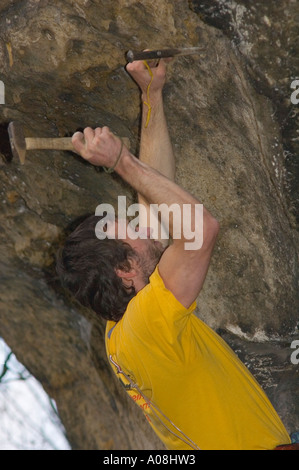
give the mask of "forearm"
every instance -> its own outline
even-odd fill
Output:
[[[175,174],[175,161],[174,156],[163,105],[162,91],[152,98],[151,103],[150,119],[146,128],[146,123],[149,111],[149,107],[145,104],[147,101],[147,97],[143,95],[142,98],[142,130],[140,148],[139,160],[147,164],[158,171],[169,179],[174,180]]]
[[[73,145],[76,150],[84,159],[97,166],[113,167],[116,172],[150,204],[158,206],[164,204],[169,210],[169,234],[173,239],[177,239],[176,233],[185,234],[183,217],[184,209],[190,210],[187,223],[189,230],[188,234],[195,233],[198,218],[196,217],[198,206],[200,203],[197,199],[174,182],[132,155],[127,148],[120,145],[120,139],[110,132],[108,127],[94,129],[88,128],[84,129],[84,134],[79,132],[75,133],[72,139]],[[214,226],[215,220],[203,206],[203,234],[205,239],[205,231]],[[171,208],[172,205],[178,205],[180,210],[181,217],[179,223],[174,227],[173,221],[174,215]],[[173,234],[173,228],[177,230]],[[175,211],[176,215],[180,211]],[[184,207],[185,204],[190,207]]]
[[[147,96],[142,95],[142,116],[141,139],[140,145],[139,160],[147,164],[152,168],[158,171],[174,182],[175,176],[175,161],[165,116],[163,103],[162,90],[160,90],[151,97],[150,102],[150,111],[147,105]],[[155,237],[165,246],[169,243],[168,224],[165,225],[162,220],[152,211],[148,200],[138,192],[138,202],[147,210],[139,213],[139,221],[140,227],[152,227],[159,226],[158,232]]]
[[[195,217],[195,213],[200,203],[198,199],[169,179],[143,162],[141,162],[126,149],[124,152],[120,161],[116,168],[117,173],[140,194],[145,199],[151,204],[158,206],[164,204],[169,208],[173,205],[177,205],[182,215],[183,213],[184,205],[189,205],[191,218],[188,222],[188,226],[193,233],[196,228]],[[171,237],[178,239],[177,234],[181,234],[181,240],[184,240],[183,234],[185,233],[183,217],[180,217],[180,226],[173,227],[173,213],[170,213],[169,224],[169,233]],[[208,228],[209,222],[214,219],[207,210],[203,207],[203,222]]]
[[[141,91],[142,109],[142,115],[141,138],[139,153],[139,159],[169,178],[174,180],[175,168],[174,156],[166,121],[163,104],[163,89],[166,79],[166,65],[167,61],[161,59],[158,64],[142,61],[137,61],[128,64],[126,68],[128,72],[138,85]]]
[[[129,151],[125,150],[119,163],[116,169],[116,172],[137,191],[152,204],[160,204],[165,203],[168,205],[175,203],[181,204],[188,203],[200,203],[193,196],[156,170],[138,159],[133,155]]]

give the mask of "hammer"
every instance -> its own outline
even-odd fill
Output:
[[[25,137],[23,131],[21,123],[14,121],[9,124],[8,128],[8,132],[10,143],[12,153],[14,158],[18,157],[21,163],[24,164],[27,150],[60,150],[76,152],[72,144],[72,140],[70,137],[62,138],[37,138]],[[129,149],[130,143],[128,138],[124,137],[122,139],[124,143]]]

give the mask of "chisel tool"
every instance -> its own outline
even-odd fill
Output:
[[[129,50],[126,55],[128,62],[131,62],[139,60],[152,60],[165,58],[169,58],[177,56],[182,56],[198,54],[202,53],[205,49],[202,47],[190,47],[188,48],[180,48],[160,49],[156,50],[138,51]]]

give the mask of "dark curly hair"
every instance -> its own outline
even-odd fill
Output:
[[[57,254],[56,269],[63,286],[70,291],[77,300],[83,305],[89,307],[106,320],[119,321],[123,315],[129,302],[136,294],[135,287],[127,288],[123,285],[121,278],[117,276],[115,270],[120,269],[128,271],[130,267],[130,262],[136,255],[133,249],[126,243],[119,240],[109,239],[99,240],[95,234],[95,227],[101,218],[92,215],[80,224],[66,240],[64,245]]]

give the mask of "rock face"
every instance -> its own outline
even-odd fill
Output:
[[[293,129],[282,132],[280,119],[286,109],[286,90],[274,94],[280,68],[274,64],[270,71],[260,57],[265,52],[252,33],[261,25],[256,21],[249,25],[242,23],[242,33],[252,47],[243,48],[227,37],[229,23],[221,15],[223,2],[210,2],[216,10],[198,9],[207,2],[190,2],[114,0],[1,1],[0,32],[0,78],[5,84],[5,105],[0,106],[1,153],[0,170],[1,190],[0,237],[1,241],[0,334],[27,368],[33,373],[55,400],[73,448],[96,449],[160,449],[161,445],[117,384],[106,361],[103,340],[104,323],[72,302],[60,288],[54,269],[54,254],[65,235],[80,217],[93,212],[100,202],[116,204],[117,195],[127,195],[129,201],[135,196],[118,178],[98,171],[69,152],[28,152],[25,166],[14,160],[7,163],[5,137],[7,122],[17,119],[23,123],[26,136],[63,137],[87,126],[107,125],[116,133],[130,138],[132,150],[138,153],[139,118],[139,90],[124,70],[126,50],[174,46],[205,46],[205,56],[181,57],[171,64],[164,95],[166,111],[177,160],[177,181],[197,196],[220,221],[221,231],[205,287],[198,300],[198,314],[213,327],[223,330],[234,346],[242,337],[266,342],[268,348],[289,348],[298,319],[298,245],[297,216],[293,206],[296,199]],[[284,397],[284,376],[295,390],[296,367],[289,362],[288,367],[270,368],[273,379]],[[279,407],[290,432],[299,427],[298,418],[289,418],[294,398],[289,398]],[[263,12],[272,24],[268,26],[270,32],[277,9]],[[292,25],[292,16],[285,16],[284,27]],[[288,45],[280,40],[286,54]],[[218,23],[212,24],[216,11]],[[278,404],[280,395],[273,395]]]
[[[298,107],[291,100],[291,96],[294,90],[292,86],[293,81],[298,79],[299,61],[298,46],[298,2],[294,0],[281,0],[270,5],[266,2],[251,0],[190,0],[190,6],[205,22],[218,28],[225,33],[246,59],[246,69],[258,93],[267,96],[272,102],[275,119],[279,124],[284,157],[284,192],[288,202],[289,211],[292,215],[293,222],[298,228],[299,216],[299,166],[298,161],[299,149],[298,138],[299,118]],[[273,161],[276,153],[274,150],[273,155]]]

